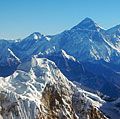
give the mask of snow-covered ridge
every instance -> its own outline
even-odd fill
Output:
[[[1,109],[1,117],[4,119],[8,119],[8,117],[14,119],[20,119],[24,118],[27,119],[40,118],[38,119],[44,118],[48,119],[49,118],[53,118],[53,116],[57,116],[62,118],[71,119],[86,118],[94,119],[90,113],[89,110],[93,111],[94,107],[98,110],[96,112],[92,112],[97,116],[101,118],[99,119],[106,119],[106,118],[99,110],[99,105],[97,109],[94,105],[94,103],[97,102],[100,104],[104,103],[104,101],[102,102],[96,99],[95,102],[92,99],[90,99],[90,95],[93,97],[95,96],[90,94],[89,93],[89,98],[87,98],[87,95],[80,89],[78,90],[75,85],[72,84],[60,71],[54,63],[46,59],[42,58],[32,58],[32,60],[20,65],[14,74],[8,77],[4,78],[0,78],[1,81],[0,86],[0,96],[2,96],[0,99],[2,101],[0,105]],[[79,105],[79,108],[76,108],[75,103],[77,103],[77,100],[81,101],[82,99],[82,103],[76,105]],[[80,113],[81,110],[84,110],[84,114]],[[73,99],[74,103],[72,105],[72,101]],[[50,115],[46,115],[47,112]],[[73,105],[73,107],[70,106]],[[55,113],[50,113],[53,112]]]
[[[74,27],[71,29],[76,29],[89,30],[95,30],[99,31],[103,29],[98,25],[97,26],[97,22],[96,24],[92,19],[88,18],[85,18],[84,20]]]
[[[11,56],[17,60],[19,63],[20,61],[21,60],[17,57],[16,56],[10,48],[8,48],[8,50]]]
[[[79,60],[81,61],[88,60],[100,60],[102,59],[108,62],[113,60],[114,59],[119,59],[120,55],[119,51],[120,49],[119,37],[118,35],[114,38],[117,40],[113,42],[113,36],[110,34],[116,34],[112,32],[109,32],[110,30],[105,30],[103,29],[98,25],[93,20],[89,18],[85,18],[83,21],[69,30],[63,32],[59,34],[52,36],[45,36],[38,32],[35,32],[26,38],[17,42],[13,42],[12,45],[9,46],[9,42],[7,47],[11,49],[16,56],[20,59],[26,59],[29,57],[31,57],[40,53],[46,53],[48,54],[52,52],[57,52],[61,50],[63,50],[72,56],[73,56]],[[117,31],[116,29],[120,30],[118,26],[112,29],[115,29],[114,32],[118,32]],[[1,43],[3,42],[1,41],[0,41]],[[84,59],[83,57],[84,54]],[[114,56],[115,58],[112,57]]]

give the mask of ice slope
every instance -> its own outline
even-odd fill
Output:
[[[107,37],[106,35],[106,31],[97,25],[94,21],[89,18],[84,19],[84,20],[74,27],[67,31],[65,31],[55,36],[51,39],[52,47],[54,46],[56,50],[58,50],[62,49],[66,51],[69,54],[78,59],[76,60],[83,61],[89,61],[100,60],[102,59],[107,62],[114,61],[115,61],[115,58],[119,59],[120,55],[119,49],[114,46],[114,45],[109,42]]]
[[[15,42],[13,41],[0,40],[0,76],[6,77],[7,76],[13,73],[16,69],[16,68],[21,61],[20,60],[14,53],[12,50],[12,48],[11,48],[13,43]]]
[[[41,34],[38,32],[34,32],[34,33],[22,40],[18,42],[13,44],[13,48],[12,48],[13,50],[19,58],[23,61],[30,59],[31,57],[35,55],[44,51],[46,50],[44,49],[49,49],[50,45],[50,43],[49,43],[51,38],[49,36],[45,36]]]
[[[86,86],[85,87],[90,89],[95,91],[92,92],[94,92],[99,91],[106,95],[110,96],[111,97],[119,97],[120,91],[119,89],[120,85],[119,86],[120,75],[111,68],[109,67],[109,63],[101,61],[92,63],[93,62],[82,62],[77,60],[73,57],[69,55],[63,50],[49,54],[43,54],[45,55],[39,54],[38,57],[44,57],[49,59],[56,63],[56,64],[61,71],[69,80],[74,81],[75,81],[81,84],[81,88],[82,87]],[[107,84],[107,88],[106,86]]]
[[[76,89],[78,88],[74,85],[64,76],[53,62],[44,58],[37,58],[33,57],[32,60],[25,63],[19,65],[18,69],[11,76],[4,78],[0,78],[1,83],[0,84],[0,110],[1,118],[6,119],[43,119],[50,119],[48,118],[55,119],[64,119],[62,118],[69,119],[96,119],[96,117],[99,119],[106,119],[105,115],[103,115],[99,109],[99,107],[106,102],[102,100],[96,95],[91,94],[86,92],[81,89]]]

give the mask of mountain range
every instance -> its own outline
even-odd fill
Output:
[[[63,31],[62,33],[54,35],[44,35],[38,32],[35,32],[23,39],[15,40],[8,40],[0,39],[0,82],[1,80],[0,88],[1,92],[0,95],[1,106],[0,110],[1,118],[8,119],[8,114],[11,119],[22,119],[23,116],[26,119],[93,119],[105,119],[110,118],[115,119],[119,119],[120,115],[120,100],[119,102],[120,94],[120,24],[114,27],[106,30],[101,27],[90,18],[85,18],[83,21],[69,30]]]

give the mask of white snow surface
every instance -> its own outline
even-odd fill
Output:
[[[10,116],[11,119],[22,119],[24,116],[24,119],[33,119],[37,117],[38,115],[38,109],[41,110],[40,105],[45,105],[40,102],[42,94],[42,93],[47,84],[56,84],[63,83],[66,88],[69,89],[69,93],[75,92],[79,92],[82,95],[84,95],[85,100],[89,100],[86,102],[90,104],[87,105],[91,105],[91,104],[99,108],[105,102],[98,97],[97,95],[89,93],[81,89],[77,89],[75,85],[69,81],[68,80],[60,71],[55,64],[51,61],[47,59],[43,58],[37,58],[33,57],[32,60],[25,63],[19,65],[18,69],[12,75],[5,78],[0,78],[1,81],[0,86],[0,98],[2,101],[2,97],[6,97],[8,98],[3,100],[6,102],[2,104],[2,108],[3,106],[6,110],[7,112],[7,107],[14,106],[14,104],[16,108],[15,108],[19,114],[19,116],[15,116],[13,112],[9,113],[6,112],[5,114],[2,115],[3,119],[8,119],[6,115],[6,113]],[[65,100],[62,101],[65,102]]]

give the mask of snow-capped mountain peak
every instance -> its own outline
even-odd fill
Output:
[[[20,65],[16,71],[11,76],[4,78],[0,78],[1,81],[0,86],[0,100],[1,102],[0,107],[1,111],[0,115],[1,119],[8,119],[8,117],[12,119],[21,119],[25,117],[24,119],[89,119],[94,119],[98,118],[99,119],[107,119],[105,115],[103,115],[99,108],[105,101],[101,100],[97,95],[93,95],[92,93],[88,93],[77,87],[65,77],[57,67],[54,62],[51,61],[44,58],[32,58],[32,60],[24,63]],[[96,118],[93,115],[94,114]],[[58,117],[56,118],[53,117]]]
[[[29,38],[37,40],[41,39],[41,38],[43,35],[42,34],[38,32],[36,32],[32,33],[29,37]]]
[[[74,27],[72,28],[75,29],[79,29],[77,28],[84,30],[100,30],[102,28],[98,26],[92,19],[87,17],[87,18],[84,19],[84,20]]]
[[[114,35],[115,34],[120,33],[120,25],[116,25],[116,26],[107,30],[107,33],[110,34]]]

